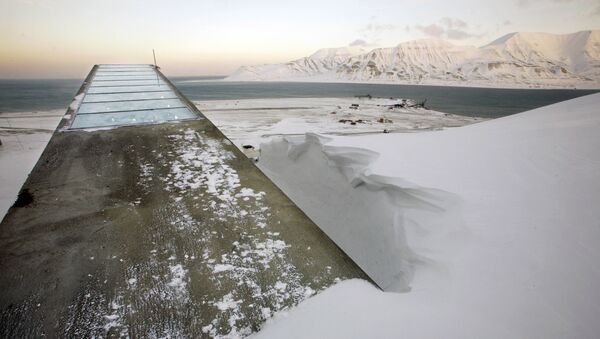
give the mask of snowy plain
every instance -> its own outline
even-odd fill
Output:
[[[460,126],[486,120],[482,118],[469,117],[420,108],[401,108],[389,107],[402,103],[402,99],[386,98],[348,97],[344,98],[286,98],[202,101],[195,102],[196,106],[237,146],[251,156],[256,153],[262,143],[276,136],[287,135],[302,135],[307,132],[340,135],[382,133],[384,129],[390,132],[419,132]],[[253,150],[249,151],[242,148],[243,144],[253,146]],[[414,102],[407,101],[407,105],[414,105]]]
[[[64,114],[63,110],[49,110],[51,111],[12,113],[0,113],[0,139],[3,143],[0,147],[0,188],[0,221],[15,201],[18,193],[40,156],[51,137],[56,127]]]
[[[345,281],[304,302],[294,309],[279,313],[256,337],[265,338],[596,338],[600,332],[600,293],[597,287],[600,282],[600,208],[600,93],[514,115],[468,126],[433,132],[323,137],[312,135],[274,139],[262,145],[259,166],[327,233],[365,269],[378,273],[377,267],[364,267],[379,260],[389,269],[399,269],[406,293],[383,292],[367,282],[358,280]],[[373,244],[359,232],[361,227],[397,240]],[[370,224],[357,225],[353,220],[364,221],[363,213],[382,213]],[[419,206],[402,204],[416,200],[442,208],[423,211]],[[390,189],[412,199],[391,200]],[[367,198],[378,197],[377,203],[384,202],[387,194],[389,202],[375,208]],[[342,211],[339,199],[354,202]],[[386,215],[394,226],[378,224]],[[388,256],[395,256],[403,265],[395,266]],[[389,282],[394,274],[381,278]],[[341,217],[346,225],[336,223]],[[340,218],[328,217],[325,211]],[[426,195],[433,190],[440,194]],[[325,184],[332,190],[321,189]],[[336,188],[342,182],[346,187]]]

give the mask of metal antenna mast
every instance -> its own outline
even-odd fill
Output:
[[[157,82],[157,85],[160,85],[159,80],[158,71],[158,67],[156,61],[155,51],[156,50],[152,49],[153,52],[153,56],[155,69],[157,80],[156,78]]]

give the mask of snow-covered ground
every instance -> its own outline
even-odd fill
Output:
[[[292,309],[277,314],[257,336],[273,337],[334,338],[338,337],[419,338],[531,338],[596,337],[600,330],[596,317],[600,314],[600,271],[598,264],[600,254],[600,151],[600,93],[500,119],[451,129],[445,127],[466,125],[480,120],[430,111],[410,109],[387,110],[388,99],[275,99],[199,102],[198,107],[238,145],[263,143],[259,166],[388,292],[383,292],[363,280],[344,281]],[[1,216],[8,209],[62,116],[62,110],[31,113],[0,114],[0,128]],[[371,120],[364,124],[339,123],[339,119]],[[330,134],[326,137],[297,135],[308,131]],[[423,131],[419,133],[382,133],[384,128],[394,132]],[[358,110],[348,108],[353,103],[359,104]],[[393,121],[380,123],[380,117]]]
[[[424,133],[404,133],[324,138],[313,135],[274,139],[262,147],[259,165],[308,215],[366,270],[386,289],[405,293],[383,292],[366,282],[357,280],[343,282],[300,304],[297,308],[279,314],[257,336],[267,338],[597,338],[600,328],[598,317],[600,313],[600,246],[600,111],[600,93],[514,115],[464,127]]]
[[[64,109],[39,112],[0,113],[0,139],[3,143],[0,147],[0,188],[0,221],[17,198],[18,193],[30,172],[36,163],[60,120],[64,114]]]
[[[402,99],[376,98],[279,98],[271,99],[221,100],[196,102],[197,107],[230,139],[240,148],[244,145],[252,145],[256,151],[261,143],[275,136],[301,134],[310,132],[340,135],[374,133],[381,133],[385,130],[392,132],[408,132],[434,130],[464,125],[485,120],[480,118],[475,118],[438,112],[420,108],[389,108],[396,104],[402,104]],[[351,108],[353,103],[358,105],[357,109]],[[246,151],[251,156],[255,153]]]

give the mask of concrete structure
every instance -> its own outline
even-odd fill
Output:
[[[100,65],[93,68],[22,189],[18,200],[0,224],[0,337],[62,337],[118,336],[157,337],[243,336],[258,330],[273,313],[295,304],[342,279],[368,277],[209,121],[153,66]]]

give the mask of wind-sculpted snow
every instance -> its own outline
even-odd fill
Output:
[[[422,207],[422,200],[446,209],[448,224],[443,227],[427,222],[412,209],[404,214],[405,206],[394,208],[402,215],[407,247],[414,253],[431,259],[437,265],[426,267],[417,266],[409,293],[383,293],[359,280],[343,282],[304,302],[284,317],[279,317],[259,334],[264,338],[281,338],[287,333],[299,333],[300,338],[596,338],[600,332],[599,282],[600,200],[600,94],[594,94],[515,115],[438,132],[385,134],[357,136],[333,136],[330,142],[319,141],[317,145],[324,150],[318,159],[330,159],[332,149],[343,152],[361,147],[370,152],[355,152],[354,156],[363,156],[356,163],[367,163],[375,154],[379,157],[368,166],[371,173],[386,177],[401,177],[420,186],[435,187],[460,196],[460,215],[448,204],[440,204],[438,199],[410,199]],[[333,186],[349,183],[316,170],[333,171],[314,160],[315,171],[305,174],[310,149],[293,161],[287,159],[285,141],[270,145],[276,154],[272,159],[287,161],[283,166],[296,168],[296,176],[314,175],[314,181],[331,189],[328,200],[319,194],[314,195],[321,205],[339,218],[362,218],[365,211],[378,211],[383,199],[369,201],[348,199],[345,194],[362,194],[359,188],[343,191]],[[302,194],[305,187],[296,185],[300,180],[286,172],[285,179],[290,180],[285,192]],[[362,244],[365,254],[390,247],[363,238]],[[381,216],[372,216],[365,225],[375,231],[386,230],[380,226]],[[422,193],[421,189],[407,183],[399,183],[404,191]],[[335,209],[337,199],[347,202],[345,209]],[[267,150],[263,148],[261,159],[271,164]],[[451,222],[463,220],[465,232],[455,226]],[[380,178],[362,172],[379,183]],[[347,172],[355,174],[361,165]],[[339,166],[339,158],[329,164]],[[443,233],[457,228],[458,233]],[[355,232],[356,240],[364,235]],[[449,195],[433,195],[438,198]]]
[[[335,49],[327,49],[330,53],[318,52],[308,57],[281,64],[250,66],[244,66],[226,79],[235,81],[260,80],[370,82],[389,83],[503,87],[571,87],[600,88],[600,31],[582,31],[573,34],[561,35],[542,33],[512,33],[482,47],[456,46],[440,39],[427,39],[404,42],[394,47],[374,49],[363,53],[348,53],[345,48]]]
[[[378,153],[358,148],[326,146],[329,139],[313,134],[300,138],[280,138],[261,145],[261,155],[259,167],[275,182],[343,249],[385,290],[400,292],[409,290],[411,280],[418,265],[435,265],[437,250],[434,243],[448,234],[461,234],[460,201],[455,195],[437,189],[423,187],[399,178],[386,177],[370,174],[369,167],[378,157]]]

